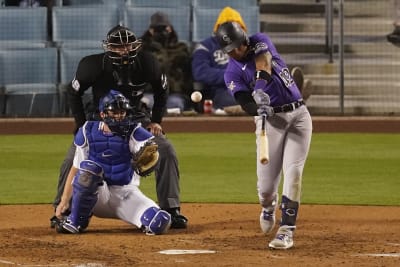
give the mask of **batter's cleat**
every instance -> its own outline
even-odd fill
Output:
[[[296,226],[292,226],[282,225],[278,230],[276,235],[274,239],[269,243],[269,248],[274,249],[279,249],[284,250],[292,248],[294,244],[293,239],[293,234],[295,227]]]
[[[171,214],[171,227],[169,228],[176,229],[183,229],[187,228],[188,219],[180,213],[180,208],[169,208],[171,209],[166,209],[167,212]]]
[[[271,232],[275,224],[275,214],[274,210],[271,211],[264,208],[263,208],[260,215],[260,225],[261,229],[264,234],[267,234]]]

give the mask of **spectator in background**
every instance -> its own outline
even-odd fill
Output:
[[[393,23],[394,27],[393,31],[386,36],[388,41],[393,44],[397,46],[400,46],[400,0],[393,0],[393,6],[394,18]]]
[[[239,12],[231,7],[224,7],[221,11],[214,25],[212,36],[209,37],[203,40],[195,46],[192,56],[192,74],[194,81],[201,84],[201,91],[203,95],[203,99],[209,99],[213,100],[213,106],[214,110],[222,109],[229,106],[238,105],[236,101],[227,88],[226,88],[224,80],[224,74],[228,61],[228,55],[221,50],[216,38],[215,34],[219,26],[225,22],[231,21],[236,22],[247,32],[247,28]]]
[[[179,108],[180,112],[191,109],[190,95],[193,90],[193,83],[191,73],[191,56],[189,48],[187,44],[179,40],[177,33],[169,20],[167,14],[160,12],[156,12],[151,16],[149,28],[146,31],[141,37],[143,44],[143,49],[152,53],[158,60],[161,66],[161,71],[167,75],[169,86],[169,94],[167,102],[167,109],[174,109]],[[146,92],[146,99],[148,107],[151,108],[153,102],[152,95]]]

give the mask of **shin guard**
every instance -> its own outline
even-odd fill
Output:
[[[88,225],[94,207],[97,201],[98,197],[98,186],[102,184],[103,178],[103,171],[102,167],[95,162],[89,160],[85,160],[80,163],[80,168],[73,181],[73,192],[71,208],[71,213],[68,217],[68,222],[81,231],[85,229]]]
[[[171,215],[167,212],[158,208],[154,207],[149,207],[151,208],[146,209],[142,215],[141,218],[142,227],[143,231],[147,234],[154,235],[162,234],[166,232],[170,228],[171,222]]]
[[[282,216],[280,225],[295,226],[298,212],[299,204],[298,202],[290,200],[290,199],[283,195],[282,198],[281,206]]]

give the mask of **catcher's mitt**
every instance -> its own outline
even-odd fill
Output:
[[[159,155],[158,149],[158,145],[154,142],[152,141],[148,141],[140,150],[133,155],[132,164],[133,170],[141,176],[146,176],[150,174],[154,169],[158,161]]]

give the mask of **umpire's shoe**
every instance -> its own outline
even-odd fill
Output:
[[[179,208],[174,208],[166,209],[167,212],[171,214],[171,227],[169,228],[176,229],[182,229],[187,228],[188,219],[180,213],[180,208],[178,207]]]

